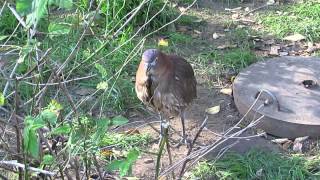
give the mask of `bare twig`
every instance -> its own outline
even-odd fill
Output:
[[[56,77],[57,80],[58,78],[60,88],[62,89],[64,93],[67,98],[67,99],[73,110],[73,112],[77,114],[77,109],[69,92],[68,91],[68,90],[65,85],[66,84],[62,84],[59,77]],[[81,126],[81,123],[79,119],[79,123]]]
[[[93,159],[93,162],[96,167],[98,174],[100,179],[103,180],[104,179],[103,176],[104,178],[103,173],[101,170],[101,166],[100,166],[96,156],[94,154],[92,155]]]
[[[25,165],[17,162],[16,160],[12,160],[10,161],[0,161],[0,164],[3,164],[16,167],[20,168],[24,170],[25,169]],[[39,174],[40,173],[47,175],[53,176],[57,173],[53,172],[52,172],[44,170],[37,168],[32,167],[28,167],[28,170],[32,171]]]
[[[55,83],[43,83],[37,84],[25,81],[21,81],[24,83],[34,86],[52,86],[61,84],[65,84],[76,81],[87,79],[97,76],[97,74],[92,74],[94,75],[91,75],[83,77],[76,78],[68,80]]]
[[[14,8],[10,6],[12,5],[8,4],[7,5],[7,6],[11,11],[16,18],[19,22],[24,28],[27,28],[26,24],[22,17],[18,14]]]
[[[253,9],[245,14],[243,15],[246,16],[256,11],[269,6],[273,4],[271,4],[267,3],[263,5],[254,9]]]
[[[15,73],[18,66],[19,65],[18,60],[17,61],[12,71],[11,72],[11,73],[9,77],[11,79],[12,79]],[[11,81],[7,81],[4,88],[3,93],[4,96],[6,96],[8,88],[9,88],[10,82]]]
[[[188,150],[187,156],[189,156],[192,151],[194,145],[200,135],[202,131],[206,125],[207,123],[208,117],[206,114],[206,116],[198,131],[195,136],[193,140],[190,144],[190,146]],[[189,159],[187,159],[183,162],[182,167],[179,174],[178,179],[181,179],[184,173],[185,168],[187,163],[188,163]]]
[[[6,5],[7,1],[6,0],[0,10],[0,16],[2,16],[2,13]]]
[[[194,158],[196,159],[185,169],[188,169],[193,166],[193,164],[197,162],[206,155],[213,150],[225,142],[229,139],[236,137],[240,135],[245,131],[250,128],[254,127],[264,116],[263,115],[259,118],[258,119],[253,121],[246,127],[234,133],[229,135],[229,133],[234,132],[232,131],[238,127],[238,126],[245,118],[253,108],[256,104],[260,97],[263,90],[261,90],[256,99],[245,114],[244,115],[235,125],[227,130],[227,132],[214,143],[211,145],[206,146],[192,153],[191,153],[177,162],[167,169],[162,172],[161,175],[163,175],[173,171],[176,168],[182,164],[187,160],[191,161],[190,160]]]

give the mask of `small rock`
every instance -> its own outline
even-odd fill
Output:
[[[145,159],[144,162],[145,164],[149,164],[154,162],[154,160],[150,158],[149,159]]]
[[[247,12],[251,11],[250,10],[249,6],[248,8],[247,6],[244,10]]]

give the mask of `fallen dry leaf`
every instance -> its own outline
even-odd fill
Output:
[[[75,90],[75,94],[82,96],[90,95],[91,94],[95,92],[95,89],[91,88],[80,88]]]
[[[212,38],[214,39],[218,39],[220,37],[217,33],[213,33]]]
[[[234,19],[238,19],[240,16],[240,14],[236,13],[234,14],[232,14],[231,18]]]
[[[192,28],[187,26],[178,25],[177,27],[177,31],[180,32],[186,32],[190,30],[192,30]]]
[[[275,40],[273,39],[268,39],[270,40],[266,40],[265,43],[267,45],[271,45],[275,43]]]
[[[147,158],[149,159],[145,159],[144,162],[145,164],[149,164],[154,162],[155,161],[151,158]]]
[[[125,132],[126,135],[141,134],[140,133],[138,129],[130,129],[126,131]]]
[[[289,141],[292,141],[287,138],[278,138],[280,139],[275,139],[271,141],[278,144],[282,144]]]
[[[276,45],[275,46],[271,46],[269,54],[272,55],[279,55],[278,50],[282,48],[281,47]]]
[[[263,170],[264,169],[258,169],[260,170],[256,171],[256,176],[258,177],[262,176]]]
[[[294,42],[300,41],[306,39],[306,37],[302,35],[297,33],[298,34],[294,34],[286,37],[283,39],[286,40]]]
[[[292,141],[289,141],[285,142],[282,146],[282,147],[284,150],[288,150],[292,144]]]
[[[293,147],[293,151],[296,152],[302,153],[302,148],[303,146],[301,142],[296,142],[298,143],[294,143]]]
[[[275,4],[275,0],[268,0],[267,3],[267,5],[270,5]]]
[[[194,30],[195,33],[200,34],[201,34],[201,32],[197,30]]]
[[[294,142],[302,142],[308,139],[310,137],[308,136],[303,136],[305,137],[300,137],[296,138]]]
[[[186,12],[187,9],[184,7],[178,7],[179,11],[183,13]]]
[[[242,9],[242,7],[238,7],[234,8],[231,8],[233,9],[227,8],[225,8],[226,11],[235,12],[236,12]]]
[[[206,109],[206,113],[213,115],[219,113],[220,111],[220,105],[219,105],[209,108]]]
[[[286,52],[279,52],[279,55],[282,56],[286,56],[290,53]]]
[[[221,49],[219,50],[230,48],[234,48],[238,46],[236,45],[221,45],[216,47],[218,48],[216,49]]]
[[[231,97],[232,93],[232,89],[230,88],[224,88],[220,90],[220,93],[228,95],[230,95]]]

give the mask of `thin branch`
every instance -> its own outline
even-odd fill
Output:
[[[26,24],[22,17],[18,14],[14,8],[10,6],[12,5],[8,4],[7,6],[11,11],[16,18],[19,22],[24,28],[27,28]]]
[[[21,81],[24,83],[34,86],[52,86],[61,84],[65,84],[76,81],[87,79],[97,76],[97,74],[92,74],[94,75],[91,75],[83,77],[76,78],[68,80],[55,83],[43,83],[37,84],[25,81]]]
[[[191,153],[194,145],[200,135],[202,131],[206,125],[207,123],[208,117],[207,114],[204,120],[199,129],[190,145],[190,146],[188,150],[187,156],[189,156]],[[189,159],[187,159],[187,161],[186,159],[182,165],[182,169],[181,167],[180,173],[178,179],[181,179],[184,173],[184,172],[186,165],[189,161]]]
[[[6,5],[7,1],[6,0],[0,10],[0,18],[2,15],[2,13]]]
[[[25,169],[25,165],[17,162],[16,160],[12,160],[10,161],[0,161],[0,165],[1,164],[17,167],[20,168],[24,170]],[[44,170],[37,168],[32,167],[28,167],[28,170],[30,170],[38,174],[41,173],[46,175],[53,176],[57,173],[53,172],[52,172]]]

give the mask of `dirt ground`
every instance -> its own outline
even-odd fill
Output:
[[[214,133],[222,134],[240,120],[241,116],[238,112],[234,104],[232,96],[219,92],[223,88],[230,88],[232,87],[231,83],[223,83],[223,85],[217,86],[209,86],[202,77],[197,76],[197,99],[195,99],[191,108],[188,112],[186,118],[186,131],[191,138],[194,136],[203,120],[205,116],[205,109],[215,106],[220,105],[220,112],[214,115],[209,115],[208,119],[208,123],[205,129],[201,134],[198,143],[202,145],[207,145],[216,141],[219,137]],[[200,43],[193,47],[181,46],[181,52],[198,53],[204,50],[209,46],[216,46],[223,45],[227,40],[225,36],[218,39],[212,39],[212,33],[224,33],[225,29],[223,22],[227,19],[231,19],[231,14],[225,14],[225,8],[233,8],[238,7],[227,3],[220,3],[223,1],[207,0],[199,0],[194,8],[191,9],[192,13],[196,15],[206,22],[205,25],[200,26],[196,30],[202,33],[197,37],[207,42],[203,44]],[[133,168],[133,176],[134,175],[143,179],[153,179],[155,170],[156,156],[145,152],[138,160]],[[260,148],[269,149],[275,151],[279,150],[278,145],[274,144],[262,137],[257,137],[259,138],[247,139],[242,141],[232,148],[231,150],[241,153],[243,153],[253,148]],[[140,129],[140,132],[147,132],[153,135],[154,143],[150,145],[148,151],[154,152],[156,153],[158,149],[158,140],[159,134],[148,126]],[[172,148],[173,160],[174,162],[184,157],[187,153],[187,149],[184,145],[178,148]],[[181,133],[181,124],[179,119],[175,119],[170,122],[170,125]],[[240,6],[254,8],[264,3],[256,0],[255,3],[250,3],[240,4]],[[164,153],[162,163],[162,170],[169,166],[167,153]],[[145,117],[135,114],[135,117],[131,118],[131,121],[138,121]],[[219,149],[218,149],[206,158],[214,158]],[[179,138],[175,132],[170,136],[174,139],[178,140]],[[150,122],[159,121],[156,117],[148,120]],[[154,123],[155,127],[159,128],[159,123]],[[202,14],[205,10],[206,14]]]

